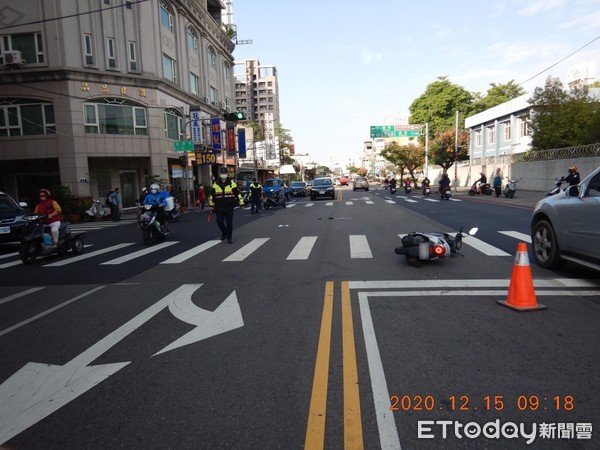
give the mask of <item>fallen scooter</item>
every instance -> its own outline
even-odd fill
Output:
[[[65,254],[70,250],[75,254],[80,254],[84,251],[83,232],[74,233],[70,231],[69,222],[61,221],[59,231],[59,239],[56,247],[52,247],[52,239],[49,230],[43,222],[43,219],[47,217],[45,214],[26,215],[23,218],[26,222],[21,239],[21,247],[19,252],[20,258],[24,264],[29,265],[34,263],[38,257],[48,256],[54,253],[61,255]]]
[[[276,194],[271,195],[269,194],[265,194],[265,198],[264,203],[263,205],[265,210],[269,210],[270,208],[275,207],[282,206],[280,207],[286,208],[286,201],[285,196],[281,195],[278,193]]]
[[[449,233],[437,232],[412,232],[402,238],[402,246],[395,249],[395,253],[406,257],[407,262],[411,265],[416,267],[420,267],[423,261],[429,261],[457,255],[462,247],[462,241],[463,237],[472,236],[478,231],[478,228],[472,228],[467,234],[463,233],[462,228],[453,236]]]

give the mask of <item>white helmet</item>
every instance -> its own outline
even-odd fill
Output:
[[[158,184],[152,184],[150,187],[150,192],[154,194],[158,193],[159,189],[159,188]]]

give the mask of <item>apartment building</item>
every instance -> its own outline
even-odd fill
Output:
[[[0,189],[26,201],[33,201],[38,188],[61,184],[69,186],[75,196],[102,198],[111,186],[120,186],[124,207],[133,206],[141,188],[154,177],[182,186],[179,153],[174,150],[176,142],[190,138],[194,124],[195,149],[212,151],[209,117],[221,115],[233,107],[234,83],[231,29],[222,24],[223,3],[219,0],[3,0],[0,4]],[[198,165],[193,168],[196,183],[209,182],[214,167]],[[190,108],[200,111],[197,122],[190,121]],[[224,152],[218,156],[219,163],[228,162]]]
[[[280,124],[279,97],[279,92],[277,70],[275,66],[271,65],[261,65],[258,59],[249,59],[237,64],[241,66],[235,75],[235,106],[237,110],[243,112],[249,120],[260,122],[265,120],[267,114],[272,114],[273,120],[275,124]]]

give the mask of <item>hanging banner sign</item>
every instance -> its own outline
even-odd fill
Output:
[[[228,126],[227,131],[227,149],[228,153],[233,153],[234,155],[236,150],[235,133],[235,129],[233,128],[229,128]]]
[[[239,158],[246,158],[246,129],[244,128],[238,128],[238,148]]]
[[[211,125],[212,147],[214,149],[220,150],[224,147],[222,145],[221,132],[221,123],[220,119],[211,119]]]

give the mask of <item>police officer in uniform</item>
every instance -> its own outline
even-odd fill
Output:
[[[209,203],[212,212],[216,212],[216,221],[218,226],[221,231],[221,241],[227,239],[229,243],[233,242],[232,238],[233,226],[233,214],[235,206],[243,206],[244,203],[236,183],[229,178],[229,171],[225,166],[219,169],[219,178],[213,183],[210,194]]]
[[[254,178],[249,186],[250,190],[251,206],[251,214],[258,213],[260,212],[261,208],[262,185]]]

